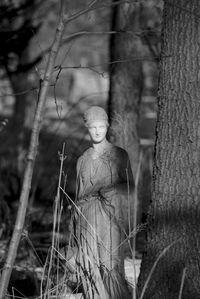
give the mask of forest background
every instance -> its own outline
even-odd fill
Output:
[[[51,243],[54,201],[57,188],[60,164],[60,155],[64,142],[66,158],[64,164],[65,190],[74,199],[75,187],[75,168],[77,157],[88,147],[89,141],[82,119],[83,111],[91,105],[100,105],[107,110],[111,118],[112,128],[109,136],[113,142],[126,148],[131,156],[137,151],[136,164],[132,164],[135,177],[139,174],[138,185],[138,223],[144,223],[151,196],[150,192],[155,125],[157,108],[156,101],[158,82],[158,70],[162,13],[163,1],[103,1],[99,7],[82,14],[66,26],[61,46],[58,53],[42,119],[42,127],[39,140],[39,147],[32,182],[25,224],[11,281],[19,291],[24,282],[33,283],[35,292],[35,270],[39,267],[38,256],[43,266]],[[1,190],[0,213],[1,262],[4,263],[8,244],[12,233],[18,207],[31,132],[41,84],[49,50],[54,38],[59,10],[58,1],[31,1],[27,0],[16,3],[12,1],[3,1],[1,5],[1,17],[0,84],[0,119],[1,123],[0,134],[1,143],[0,152],[0,186]],[[68,228],[71,204],[63,197],[64,212],[60,227],[60,243],[64,246],[68,241]],[[88,8],[91,3],[78,1],[66,1],[66,10],[71,14]],[[122,92],[119,99],[114,98],[115,81]],[[143,235],[136,244],[139,254],[143,249]],[[30,287],[20,291],[26,296],[33,295]],[[131,110],[132,115],[126,124],[124,116]],[[134,140],[128,139],[128,131],[132,132],[134,126]],[[125,18],[120,17],[120,7],[124,10]],[[139,172],[137,167],[138,161],[140,161]]]

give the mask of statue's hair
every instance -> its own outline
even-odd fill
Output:
[[[93,106],[91,107],[85,111],[83,118],[84,120],[85,126],[88,127],[90,123],[94,122],[95,121],[104,121],[108,127],[109,123],[108,125],[108,116],[105,110],[102,108],[98,106]]]

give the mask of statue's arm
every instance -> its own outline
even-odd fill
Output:
[[[127,153],[124,149],[123,151],[120,151],[116,158],[116,162],[118,166],[117,168],[118,174],[118,181],[113,183],[113,184],[104,188],[104,187],[100,189],[100,193],[105,197],[111,195],[116,192],[117,193],[125,195],[131,194],[134,190],[134,181],[132,172],[129,158]]]
[[[120,154],[120,162],[119,173],[119,177],[120,179],[118,184],[116,184],[116,188],[119,193],[125,194],[127,195],[129,191],[130,195],[134,190],[134,181],[130,162],[129,157],[126,151],[125,150],[121,156]]]

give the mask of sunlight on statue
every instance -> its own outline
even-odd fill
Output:
[[[76,187],[77,201],[77,206],[75,218],[76,230],[75,237],[78,248],[77,266],[81,281],[83,286],[85,299],[95,299],[99,298],[110,299],[131,298],[131,294],[124,276],[124,262],[123,247],[125,235],[125,226],[124,224],[127,220],[123,213],[123,201],[126,200],[133,190],[134,184],[128,154],[124,149],[115,146],[108,142],[106,135],[108,128],[108,117],[104,109],[97,106],[93,106],[84,113],[84,121],[90,135],[92,146],[83,153],[79,158],[77,164],[77,183]]]

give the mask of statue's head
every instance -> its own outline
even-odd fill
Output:
[[[85,125],[88,129],[92,142],[99,143],[103,141],[106,137],[106,135],[108,128],[109,124],[108,123],[108,116],[105,110],[102,108],[98,106],[93,106],[89,108],[89,109],[85,111],[84,116],[84,121]]]

